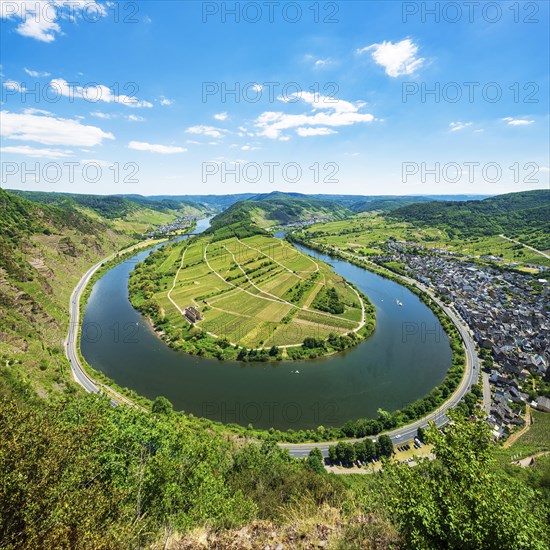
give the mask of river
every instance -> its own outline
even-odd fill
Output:
[[[128,278],[136,263],[143,260],[152,250],[144,251],[109,270],[94,286],[85,309],[81,349],[89,364],[124,386],[152,399],[160,395],[167,397],[176,409],[226,423],[251,424],[258,428],[305,429],[320,426],[339,426],[351,419],[376,416],[378,408],[391,411],[403,407],[426,394],[443,380],[451,364],[452,355],[448,339],[435,315],[417,296],[402,286],[345,261],[334,259],[299,246],[298,248],[330,264],[337,273],[355,284],[369,298],[376,308],[377,322],[375,334],[351,350],[328,357],[307,361],[251,364],[200,358],[172,350],[156,335],[142,315],[133,308],[128,299]],[[208,220],[200,220],[195,233],[208,228]]]

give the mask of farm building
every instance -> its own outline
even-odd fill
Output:
[[[188,320],[192,323],[199,321],[203,318],[201,314],[196,308],[192,306],[189,306],[185,308],[185,315]]]

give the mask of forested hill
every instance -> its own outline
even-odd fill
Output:
[[[163,213],[179,213],[183,215],[203,215],[209,210],[197,202],[176,199],[152,200],[139,196],[126,197],[118,196],[104,196],[80,194],[47,192],[26,191],[12,190],[11,193],[34,202],[58,206],[66,210],[86,210],[91,211],[107,219],[125,218],[141,210],[148,210]]]
[[[367,200],[355,202],[348,207],[356,213],[369,212],[377,212],[375,211],[388,212],[412,204],[432,201],[432,199],[425,197],[408,197],[386,197],[374,198]]]
[[[550,190],[535,190],[501,195],[478,201],[457,202],[445,201],[438,201],[426,203],[418,203],[402,207],[390,213],[392,217],[400,220],[423,226],[433,226],[445,229],[450,236],[462,235],[467,236],[505,234],[512,237],[542,231],[550,234]]]
[[[342,219],[352,213],[348,209],[331,201],[315,199],[303,195],[274,192],[266,195],[257,195],[249,200],[238,202],[211,220],[214,230],[227,226],[248,221],[260,228],[266,228],[272,226],[311,221],[334,220]]]
[[[95,230],[101,229],[102,225],[98,222],[92,220],[73,211],[46,204],[36,204],[26,199],[0,189],[0,238],[8,238],[14,242],[21,237],[39,233],[49,234],[55,228],[74,228],[89,232]]]
[[[62,376],[67,367],[61,344],[67,325],[67,309],[70,293],[82,275],[90,266],[130,241],[131,237],[127,234],[114,230],[108,220],[98,217],[92,218],[74,209],[64,209],[57,206],[35,203],[0,189],[0,365],[10,365],[5,376],[20,377],[42,395],[47,395],[56,388],[61,390],[69,379]]]

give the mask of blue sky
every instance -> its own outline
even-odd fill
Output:
[[[549,187],[549,2],[271,2],[226,2],[160,1],[120,2],[47,0],[1,1],[2,143],[2,187],[92,193],[189,194],[242,192],[295,191],[307,193],[406,194],[497,193]],[[222,93],[237,88],[240,94]]]

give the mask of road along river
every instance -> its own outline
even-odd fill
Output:
[[[160,340],[140,313],[134,310],[128,300],[128,277],[136,263],[143,260],[151,251],[144,251],[107,272],[94,286],[84,314],[81,350],[85,358],[92,367],[103,372],[118,383],[153,399],[160,394],[166,396],[177,409],[226,423],[251,424],[258,428],[299,429],[341,425],[350,419],[376,416],[377,409],[396,410],[423,396],[442,381],[451,363],[451,352],[448,339],[435,315],[416,295],[400,285],[347,262],[312,253],[331,264],[336,272],[355,284],[376,305],[377,327],[372,337],[349,351],[320,359],[296,362],[245,364],[193,357],[170,349]]]

